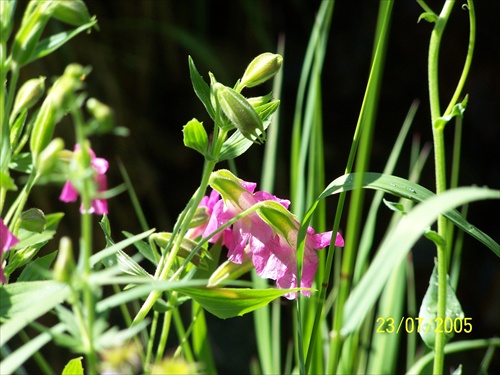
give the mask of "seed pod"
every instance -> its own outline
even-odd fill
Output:
[[[265,139],[265,132],[262,121],[248,100],[236,91],[219,83],[215,83],[213,86],[218,101],[222,110],[227,117],[241,133],[246,138],[257,143],[262,143]]]
[[[239,85],[241,88],[246,87],[253,87],[258,85],[270,79],[278,72],[281,67],[283,59],[281,55],[267,52],[259,55],[249,64],[243,76]]]
[[[86,101],[86,106],[89,111],[94,117],[98,124],[98,129],[97,127],[99,133],[105,133],[111,131],[114,125],[114,119],[113,112],[110,107],[104,104],[95,98],[91,98]]]

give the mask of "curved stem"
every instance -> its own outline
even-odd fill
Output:
[[[446,169],[444,136],[444,126],[437,126],[437,120],[441,117],[439,93],[439,79],[438,72],[440,44],[445,27],[455,2],[455,0],[446,1],[433,29],[430,40],[429,49],[428,64],[429,96],[434,145],[436,189],[436,194],[440,194],[446,190]],[[438,305],[437,318],[445,319],[446,308],[447,246],[439,242],[437,246],[438,276]],[[444,333],[436,333],[435,348],[434,347],[435,355],[433,373],[442,373],[444,358],[444,350],[445,338]],[[446,220],[442,215],[437,220],[438,233],[442,238],[446,238]]]

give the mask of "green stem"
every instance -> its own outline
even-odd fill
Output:
[[[433,29],[430,40],[428,62],[428,77],[430,106],[434,145],[436,189],[436,194],[440,194],[446,190],[446,168],[444,134],[444,126],[438,126],[438,120],[441,116],[439,92],[439,78],[438,74],[439,56],[439,50],[444,30],[454,4],[454,0],[446,1]],[[447,254],[447,246],[441,243],[437,247],[438,277],[438,301],[437,318],[444,320],[446,312]],[[438,374],[443,372],[445,338],[444,333],[436,333],[435,347],[434,349],[435,355],[433,372]],[[447,226],[445,216],[439,216],[437,221],[438,233],[442,238],[446,238]]]

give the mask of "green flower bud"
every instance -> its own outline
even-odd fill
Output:
[[[53,167],[59,158],[59,153],[63,150],[64,146],[64,141],[60,138],[54,138],[49,144],[40,154],[38,160],[37,158],[36,167],[39,174],[42,175],[49,172]]]
[[[183,258],[187,258],[192,252],[195,248],[197,244],[196,242],[191,240],[187,238],[183,238],[180,248],[178,252],[178,255]],[[171,240],[172,234],[167,232],[160,232],[154,234],[150,236],[155,243],[162,248],[165,248]],[[198,254],[193,254],[190,260],[195,265],[199,266],[201,258]]]
[[[42,33],[53,12],[56,2],[44,1],[31,1],[26,8],[21,25],[14,39],[12,49],[12,62],[18,67],[25,65],[31,61]]]
[[[45,99],[35,120],[30,140],[30,146],[35,164],[40,153],[49,143],[52,137],[56,123],[58,123],[66,112],[70,104],[68,100],[73,97],[73,93],[83,86],[82,79],[89,70],[77,64],[71,64],[66,67],[64,74],[56,80]]]
[[[227,260],[223,263],[213,272],[208,281],[207,287],[211,287],[219,285],[226,281],[237,279],[249,271],[254,268],[251,258],[244,258],[241,264],[234,263],[231,261]]]
[[[20,228],[24,229],[31,232],[42,233],[45,229],[46,223],[47,221],[43,212],[39,209],[35,208],[31,208],[26,211],[22,212],[20,219]]]
[[[245,138],[257,143],[262,143],[265,139],[265,130],[262,122],[255,110],[245,97],[232,89],[219,83],[215,83],[213,86],[218,101],[222,110],[227,117],[235,126]]]
[[[13,121],[17,115],[23,111],[23,110],[31,108],[41,97],[45,90],[45,77],[38,77],[40,78],[31,79],[25,82],[21,87],[17,93],[14,104],[10,120]]]
[[[14,13],[16,2],[14,1],[0,1],[0,41],[5,44],[9,38],[13,26],[14,20]]]
[[[72,245],[70,238],[66,237],[62,237],[60,241],[59,249],[58,254],[54,268],[54,280],[61,282],[68,282],[71,278],[72,275],[75,268],[75,264],[73,256]]]
[[[114,117],[113,112],[110,107],[104,104],[95,98],[91,98],[86,101],[86,106],[89,111],[94,117],[98,124],[97,128],[99,133],[104,133],[108,132],[112,130],[114,126]]]
[[[183,139],[185,146],[193,149],[204,155],[208,148],[208,136],[202,122],[200,122],[196,119],[191,119],[183,128]]]
[[[196,208],[194,215],[189,224],[189,228],[195,228],[203,225],[208,223],[210,216],[206,207],[201,206]]]
[[[61,21],[74,26],[80,26],[90,21],[91,17],[85,4],[82,0],[67,0],[63,1],[57,1],[57,5],[53,13],[53,17]]]
[[[267,52],[259,55],[249,64],[243,76],[239,85],[241,88],[246,87],[253,87],[259,85],[273,77],[277,73],[281,67],[283,59],[281,55]]]

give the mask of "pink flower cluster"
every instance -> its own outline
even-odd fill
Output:
[[[95,180],[98,192],[106,191],[107,187],[107,178],[105,174],[108,168],[109,164],[107,160],[103,158],[98,158],[92,150],[90,150],[91,160],[91,164],[96,173]],[[78,198],[78,192],[69,180],[67,181],[63,187],[59,199],[64,202],[75,202]],[[88,213],[104,214],[108,214],[108,205],[106,199],[93,199]],[[84,213],[83,202],[80,208],[80,212]],[[75,145],[75,151],[79,149],[79,145]]]
[[[0,218],[0,283],[4,284],[7,281],[4,274],[3,267],[2,255],[17,244],[19,241],[9,230],[7,226],[4,224],[3,219]]]
[[[217,241],[222,234],[222,242],[228,249],[228,257],[230,261],[239,264],[250,257],[259,277],[275,280],[278,288],[285,289],[297,287],[296,244],[300,224],[295,219],[296,229],[287,235],[286,239],[280,234],[276,233],[257,213],[253,212],[235,222],[232,226],[213,238],[211,242]],[[206,207],[210,217],[208,223],[197,229],[203,237],[207,237],[237,215],[259,202],[270,201],[277,202],[287,209],[290,205],[290,201],[279,198],[264,191],[255,192],[256,184],[239,180],[243,190],[236,203],[230,199],[222,200],[218,192],[214,190],[199,205]],[[313,227],[308,227],[307,234],[301,282],[300,286],[306,288],[311,287],[318,266],[318,257],[315,251],[330,245],[332,232],[315,233]],[[344,246],[344,241],[341,235],[337,232],[335,246]],[[285,293],[287,299],[297,299],[297,292]],[[310,296],[309,290],[303,290],[302,294]]]

